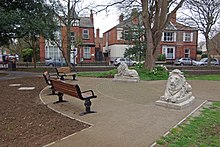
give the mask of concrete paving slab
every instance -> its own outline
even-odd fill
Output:
[[[21,84],[9,84],[10,87],[17,87],[21,86]]]
[[[36,88],[34,87],[21,87],[19,88],[17,89],[22,91],[23,90],[34,90]]]

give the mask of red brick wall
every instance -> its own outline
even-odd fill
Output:
[[[39,38],[40,48],[40,62],[44,62],[45,60],[45,41],[43,37],[41,37]]]
[[[75,32],[75,36],[76,40],[81,40],[83,44],[87,44],[94,45],[91,48],[91,54],[94,54],[94,56],[91,56],[91,59],[87,59],[83,61],[87,62],[91,62],[95,61],[95,41],[94,32],[94,28],[85,28],[73,27],[72,26],[71,31]],[[66,27],[62,27],[62,34],[63,44],[63,48],[66,55],[67,52],[67,36],[66,38],[67,31]],[[79,63],[81,59],[82,57],[83,59],[83,47],[81,46],[76,47],[78,48],[77,63]],[[82,34],[83,30],[84,29],[88,29],[89,31],[89,39],[84,39],[82,38],[83,32]]]

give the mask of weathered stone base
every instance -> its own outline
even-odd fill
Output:
[[[189,106],[194,102],[195,98],[194,96],[191,96],[189,99],[180,103],[174,103],[161,100],[156,101],[156,103],[155,104],[159,106],[161,106],[167,108],[175,109],[180,110],[185,108]]]
[[[179,98],[177,100],[175,99],[174,100],[171,99],[170,102],[173,102],[173,103],[175,102],[175,103],[181,103],[189,99],[189,98],[192,97],[192,92],[187,93],[185,96],[182,97],[182,98]],[[160,100],[162,100],[162,101],[166,101],[164,96],[163,96],[160,97]],[[173,101],[174,101],[174,102]]]
[[[140,79],[136,77],[128,77],[130,78],[126,77],[127,78],[121,77],[117,77],[113,78],[113,81],[116,82],[132,82],[136,83],[140,81]]]

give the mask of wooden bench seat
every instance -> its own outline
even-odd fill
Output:
[[[65,102],[65,100],[63,100],[63,95],[66,94],[84,101],[84,105],[86,109],[87,110],[79,115],[89,114],[87,113],[93,113],[96,111],[91,111],[90,108],[92,104],[91,99],[96,98],[98,98],[97,97],[92,90],[82,91],[81,92],[80,88],[78,84],[73,84],[67,83],[63,81],[59,80],[51,80],[51,83],[55,91],[58,92],[58,96],[59,100],[56,102],[55,103],[61,102]]]
[[[59,68],[55,68],[57,75],[61,80],[64,80],[64,77],[67,76],[72,76],[74,81],[75,79],[76,81],[76,74],[78,73],[74,72],[71,72],[71,68],[69,67],[57,67]]]

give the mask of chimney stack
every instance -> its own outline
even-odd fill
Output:
[[[98,27],[96,30],[96,38],[99,38],[100,29]]]
[[[90,10],[90,20],[93,25],[94,23],[92,10]]]
[[[122,13],[119,17],[119,23],[122,23],[124,18],[123,14]]]
[[[174,13],[171,18],[171,23],[175,24],[176,22],[176,13]]]

